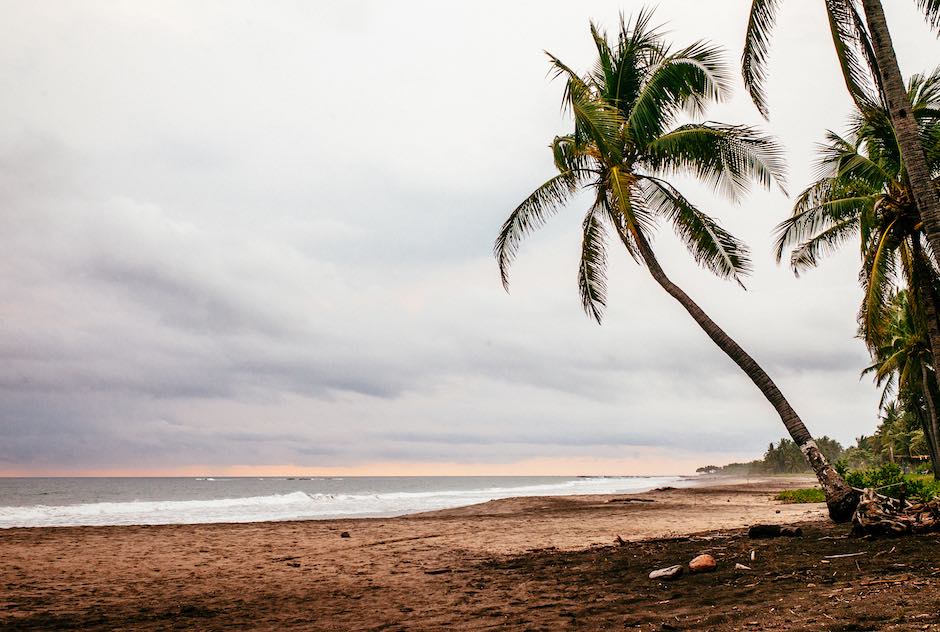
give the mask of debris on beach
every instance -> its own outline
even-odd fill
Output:
[[[920,533],[940,530],[940,499],[936,498],[928,502],[911,502],[883,496],[870,489],[866,489],[861,492],[861,498],[853,518],[854,530],[858,533],[868,535],[901,535],[909,533]]]
[[[340,535],[341,538],[350,538],[351,536],[349,532],[347,531],[343,531]]]
[[[736,563],[735,566],[735,570],[744,570],[748,571],[752,570],[752,568],[746,565],[740,563]]]
[[[748,530],[748,537],[754,539],[784,537],[802,537],[803,533],[802,529],[798,527],[785,526],[773,524],[757,524],[752,526]]]
[[[657,502],[653,499],[646,498],[628,497],[622,497],[620,498],[612,498],[607,500],[606,503],[652,503]]]
[[[653,571],[649,574],[649,578],[655,580],[669,580],[676,579],[682,576],[683,572],[683,565],[675,565]]]
[[[714,571],[717,567],[717,562],[714,557],[708,554],[702,554],[692,559],[688,565],[690,571],[694,573],[709,572]]]

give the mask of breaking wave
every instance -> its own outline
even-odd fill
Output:
[[[55,505],[9,506],[0,508],[0,528],[52,526],[141,525],[248,522],[359,517],[387,517],[473,504],[501,498],[544,495],[564,495],[635,492],[677,482],[677,477],[586,478],[548,484],[463,490],[442,490],[389,492],[372,494],[312,493],[301,491],[258,496],[193,500],[156,500]]]

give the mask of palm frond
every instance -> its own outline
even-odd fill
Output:
[[[565,86],[562,97],[562,114],[568,114],[571,110],[572,88],[576,87],[580,90],[585,91],[589,91],[589,85],[572,69],[550,52],[544,51],[549,58],[551,66],[550,74],[552,75],[552,79],[565,78]]]
[[[826,0],[826,9],[831,35],[836,53],[848,91],[860,110],[864,110],[874,107],[882,102],[880,86],[880,76],[867,30],[856,9],[853,0]]]
[[[940,31],[940,0],[917,0],[917,5],[924,13],[928,23],[934,30]]]
[[[508,292],[509,280],[509,269],[517,253],[523,238],[544,224],[548,217],[552,215],[570,199],[578,184],[578,175],[572,172],[564,172],[548,180],[525,199],[512,213],[502,226],[494,245],[494,255],[497,260],[503,286]]]
[[[859,217],[849,217],[851,218],[836,223],[800,244],[791,251],[790,266],[797,277],[803,271],[817,266],[821,257],[829,255],[836,251],[842,244],[858,234],[859,222]]]
[[[634,102],[627,118],[629,133],[637,145],[642,147],[664,132],[667,125],[672,124],[677,113],[684,111],[693,116],[702,116],[708,103],[722,99],[730,92],[730,79],[727,73],[721,49],[706,42],[700,41],[684,49],[665,57],[650,70]]]
[[[597,96],[596,91],[560,60],[551,54],[547,53],[555,70],[555,77],[563,76],[567,78],[563,101],[563,110],[572,112],[575,120],[574,143],[579,144],[589,141],[595,143],[600,152],[618,161],[622,151],[622,132],[625,122],[619,110]]]
[[[641,190],[646,206],[672,223],[675,232],[698,264],[721,278],[734,280],[743,288],[743,277],[751,272],[751,263],[746,245],[725,230],[712,218],[701,211],[670,184],[657,178],[647,177],[642,180]]]
[[[582,248],[578,276],[578,282],[582,305],[587,315],[591,317],[600,325],[607,302],[607,232],[603,224],[604,218],[600,204],[595,203],[585,216],[582,225]]]
[[[865,210],[872,207],[877,195],[860,195],[857,188],[847,185],[838,178],[822,178],[809,186],[799,195],[794,205],[793,214],[774,228],[775,259],[779,263],[782,259],[784,250],[792,246],[801,247],[826,231],[850,221],[854,221],[854,230],[858,232],[860,219]],[[799,256],[796,260],[816,265],[817,257],[807,258]],[[793,271],[798,274],[805,266],[801,265]],[[834,236],[839,231],[834,231],[830,236]],[[791,263],[795,260],[791,256]],[[822,254],[821,249],[817,254]]]
[[[865,290],[864,298],[859,314],[859,325],[864,339],[871,349],[878,337],[876,330],[885,322],[890,288],[894,286],[897,237],[893,230],[896,220],[879,233],[875,244],[867,252],[860,277]]]
[[[863,183],[872,191],[880,190],[890,181],[894,179],[895,175],[888,171],[883,164],[876,161],[862,153],[858,145],[830,130],[826,134],[826,142],[818,145],[818,157],[816,163],[817,177],[828,177],[837,178],[845,182],[853,180]]]
[[[648,145],[645,158],[646,165],[651,171],[661,173],[688,173],[712,185],[714,189],[736,201],[748,191],[753,181],[768,189],[775,182],[785,192],[785,163],[782,147],[773,139],[748,126],[735,126],[712,123],[683,125],[655,139]]]
[[[769,118],[769,114],[764,86],[766,79],[771,35],[781,0],[752,0],[742,57],[742,73],[745,86],[756,106],[765,119]]]
[[[560,173],[569,172],[573,173],[580,172],[592,172],[591,159],[587,152],[587,147],[578,143],[573,134],[563,136],[556,136],[553,140],[551,147],[555,167]]]
[[[636,99],[644,76],[649,74],[649,68],[659,62],[668,52],[668,47],[663,40],[660,27],[652,25],[653,10],[643,8],[629,24],[622,13],[620,19],[620,28],[613,56],[612,75],[607,83],[603,87],[604,98],[623,112],[625,117],[630,106]]]
[[[592,21],[590,24],[590,31],[596,47],[598,56],[594,73],[595,79],[595,83],[599,85],[607,85],[612,81],[614,74],[614,58],[605,33]]]
[[[917,110],[922,108],[929,109],[935,109],[940,107],[940,68],[935,68],[930,74],[916,73],[912,75],[908,83],[908,92],[911,99],[913,112],[916,114]]]

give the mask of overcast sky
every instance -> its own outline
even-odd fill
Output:
[[[511,294],[503,293],[490,247],[500,224],[520,200],[553,173],[548,142],[569,127],[559,108],[562,84],[548,80],[545,49],[581,70],[592,62],[588,20],[614,28],[619,11],[636,12],[641,2],[147,2],[0,3],[0,469],[0,473],[235,473],[291,471],[363,473],[662,473],[690,471],[702,464],[755,457],[785,429],[755,388],[640,267],[619,252],[612,257],[608,314],[602,327],[582,315],[576,281],[581,204],[576,204],[527,241],[513,270]],[[756,192],[736,206],[683,179],[681,188],[752,246],[755,270],[746,291],[701,272],[665,229],[654,242],[669,273],[772,374],[813,433],[849,442],[876,427],[876,390],[858,375],[868,357],[856,334],[858,252],[851,247],[798,280],[771,259],[771,229],[789,213],[790,201],[779,192]],[[842,129],[850,106],[834,60],[821,2],[784,2],[770,64],[771,129],[788,148],[791,192],[811,178],[813,147],[827,128]],[[657,14],[678,46],[706,37],[725,47],[736,74],[749,1],[661,0]],[[885,3],[903,71],[931,69],[940,48],[910,2]],[[762,123],[738,85],[736,98],[711,110],[708,118],[730,123]]]

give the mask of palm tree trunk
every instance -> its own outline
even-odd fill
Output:
[[[846,483],[822,454],[804,424],[767,373],[682,290],[669,279],[660,266],[646,238],[638,230],[631,230],[640,254],[653,277],[664,290],[679,302],[717,346],[744,371],[776,410],[791,437],[801,450],[814,471],[825,493],[830,517],[837,522],[844,522],[851,519],[858,501],[857,495]]]
[[[935,480],[940,480],[940,450],[938,450],[938,439],[940,439],[940,433],[938,433],[938,422],[937,411],[931,381],[931,375],[925,363],[921,362],[921,368],[924,396],[927,406],[928,417],[923,423],[931,464],[932,470]]]
[[[940,197],[931,182],[930,171],[924,152],[917,122],[911,112],[911,104],[893,47],[881,0],[862,0],[868,27],[890,118],[895,132],[912,193],[935,257],[940,265]]]
[[[926,297],[926,318],[928,330],[928,340],[931,351],[931,364],[934,368],[933,372],[928,370],[925,362],[921,362],[924,395],[928,405],[929,418],[929,431],[926,437],[931,448],[932,468],[935,479],[940,480],[940,430],[934,397],[934,392],[936,384],[936,371],[937,363],[935,350],[940,350],[940,329],[937,318],[936,296],[931,287],[926,287],[924,293]]]
[[[933,185],[917,122],[913,115],[910,101],[893,47],[881,0],[862,0],[867,24],[889,114],[898,143],[910,188],[934,256],[940,265],[940,196]],[[932,280],[929,275],[922,279],[927,315],[928,335],[930,343],[932,362],[935,371],[940,369],[940,331],[938,327],[936,298],[932,286]],[[931,436],[928,440],[932,448],[932,464],[935,478],[940,478],[940,434],[935,407],[930,416]],[[926,393],[928,403],[933,404],[932,393]],[[929,383],[925,381],[925,390],[929,389]]]
[[[923,305],[928,337],[928,345],[933,371],[928,370],[925,362],[921,361],[923,391],[928,410],[927,428],[925,434],[930,450],[932,469],[935,479],[940,480],[940,432],[934,395],[937,377],[936,370],[939,365],[937,356],[940,351],[940,321],[938,321],[937,297],[934,287],[932,271],[921,245],[919,233],[914,233],[912,237],[912,250],[914,273],[910,283],[917,301]]]

